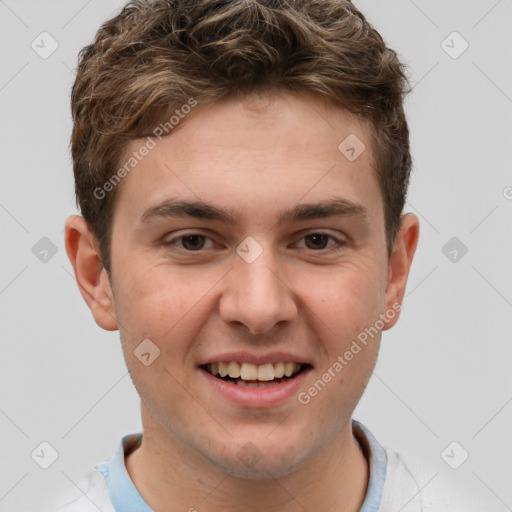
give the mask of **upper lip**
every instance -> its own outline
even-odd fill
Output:
[[[251,363],[257,365],[261,365],[270,363],[285,362],[294,362],[300,364],[307,364],[312,365],[311,361],[307,358],[294,354],[282,351],[276,351],[258,354],[253,352],[241,351],[232,351],[206,358],[199,363],[199,366],[205,365],[210,363],[214,363],[235,361],[241,363]]]

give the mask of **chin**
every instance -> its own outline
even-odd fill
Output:
[[[278,437],[271,442],[261,436],[246,437],[246,442],[239,440],[226,447],[225,456],[217,454],[216,459],[217,465],[234,477],[253,480],[265,480],[284,477],[294,472],[302,466],[309,458],[304,446],[289,437],[282,439]]]
[[[229,472],[232,477],[250,480],[266,480],[282,478],[296,471],[301,465],[297,460],[296,456],[289,456],[285,458],[277,458],[268,454],[262,454],[260,460],[239,460],[237,454],[228,461],[223,461],[222,467],[225,471]]]

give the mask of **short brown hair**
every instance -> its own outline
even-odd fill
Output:
[[[361,13],[347,0],[136,0],[128,3],[120,13],[102,25],[92,43],[81,50],[71,100],[73,127],[71,142],[77,204],[98,241],[105,268],[110,269],[110,228],[117,187],[99,199],[97,191],[112,178],[130,141],[144,137],[154,137],[154,128],[192,98],[199,104],[207,105],[223,99],[269,90],[313,93],[369,122],[378,181],[383,198],[388,255],[399,229],[411,168],[408,128],[403,109],[403,98],[408,88],[403,65]]]

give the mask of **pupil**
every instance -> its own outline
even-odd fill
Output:
[[[314,240],[313,247],[309,247],[311,246],[307,242],[308,248],[314,248],[312,249],[319,248],[324,248],[325,244],[327,240],[327,235],[315,234],[313,235],[309,235],[305,238],[308,240]]]
[[[200,249],[204,244],[204,237],[200,235],[188,235],[190,236],[183,237],[183,245],[186,249],[190,249],[195,250]]]

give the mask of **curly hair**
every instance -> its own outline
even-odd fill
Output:
[[[200,105],[208,105],[223,99],[273,90],[294,93],[313,93],[330,103],[356,115],[370,126],[372,152],[378,181],[383,199],[388,255],[399,227],[411,170],[408,128],[402,102],[409,89],[404,66],[358,9],[348,0],[137,0],[130,2],[115,16],[100,27],[93,42],[80,50],[76,79],[72,89],[71,102],[73,125],[71,144],[77,205],[97,239],[105,268],[109,271],[111,222],[118,186],[100,197],[97,192],[114,174],[128,145],[132,140],[155,136],[154,128],[191,100]]]

